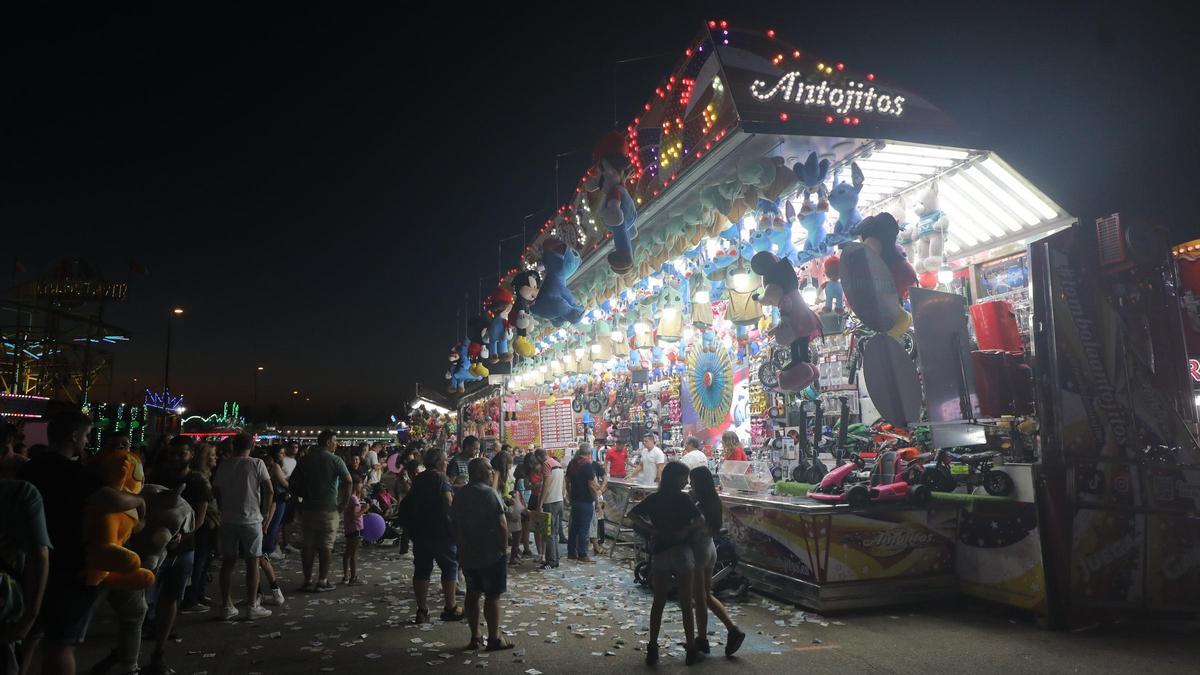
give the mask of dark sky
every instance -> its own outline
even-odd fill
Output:
[[[264,365],[259,401],[281,403],[283,416],[315,423],[360,421],[400,409],[417,379],[440,388],[457,307],[484,275],[494,284],[498,238],[520,233],[523,216],[533,211],[532,231],[554,206],[554,156],[562,152],[561,194],[572,191],[593,141],[613,124],[614,98],[622,124],[628,121],[706,18],[724,18],[740,26],[769,28],[814,54],[880,73],[932,100],[1070,212],[1087,219],[1113,211],[1173,228],[1177,240],[1200,231],[1189,219],[1198,175],[1194,108],[1189,97],[1196,73],[1195,45],[1177,10],[1145,4],[971,7],[972,2],[907,11],[902,3],[836,3],[724,3],[737,13],[708,9],[720,3],[616,3],[566,3],[555,11],[512,2],[480,12],[462,3],[433,3],[385,14],[288,8],[288,14],[194,13],[10,16],[5,20],[3,185],[0,251],[16,253],[34,278],[63,256],[84,256],[108,279],[130,279],[130,297],[111,316],[135,338],[117,349],[114,394],[127,392],[132,378],[160,385],[167,311],[177,303],[188,311],[176,324],[171,382],[196,411],[208,411],[227,399],[251,400],[253,366]],[[129,260],[144,262],[150,275],[130,277]],[[510,241],[503,264],[512,267],[520,246]],[[655,57],[613,69],[615,60]]]

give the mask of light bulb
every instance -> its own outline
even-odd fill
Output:
[[[538,370],[543,374],[547,373],[549,369],[547,365],[543,364],[543,365],[539,366]]]
[[[590,350],[592,354],[599,354],[601,351],[601,346],[598,344],[593,344],[590,346]]]
[[[643,321],[639,320],[634,325],[634,329],[635,333],[647,333],[650,329],[649,325]]]
[[[695,334],[695,330],[692,326],[688,325],[683,328],[682,333],[682,339],[686,342],[690,342],[693,338]]]
[[[678,309],[674,307],[665,307],[662,313],[664,321],[673,321],[676,317],[678,313]]]
[[[750,277],[748,273],[742,272],[732,274],[731,282],[733,289],[739,292],[746,292],[750,290]]]
[[[574,351],[576,359],[582,359],[585,354],[585,347],[577,347]]]
[[[937,280],[939,284],[949,284],[953,279],[954,273],[947,264],[944,263],[939,269],[937,273]]]
[[[708,290],[704,289],[702,290],[697,290],[693,295],[693,302],[698,303],[710,303],[710,295]]]
[[[610,339],[614,342],[619,342],[623,341],[625,337],[625,333],[621,331],[614,330],[610,335]]]
[[[818,293],[817,289],[811,285],[807,285],[803,290],[801,294],[803,301],[807,304],[811,305],[815,303],[817,299]]]

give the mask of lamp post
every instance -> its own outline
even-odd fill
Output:
[[[259,375],[266,369],[262,366],[257,366],[254,372],[253,387],[253,408],[254,414],[258,414],[257,404],[258,398],[258,383]]]
[[[165,355],[164,378],[164,393],[170,391],[169,386],[169,378],[171,347],[173,321],[175,317],[183,314],[184,310],[180,307],[174,307],[168,317]]]

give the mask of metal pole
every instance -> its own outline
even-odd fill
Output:
[[[173,312],[168,315],[168,321],[166,339],[166,348],[164,372],[164,393],[169,391],[169,376],[172,330],[174,313]]]

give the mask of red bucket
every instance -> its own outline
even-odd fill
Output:
[[[1018,329],[1014,312],[1009,302],[1002,300],[983,302],[969,307],[974,325],[979,350],[995,350],[1020,353],[1024,350],[1021,336]]]

